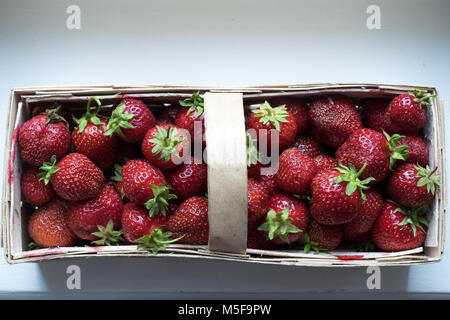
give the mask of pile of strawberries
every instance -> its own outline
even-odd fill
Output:
[[[362,108],[357,107],[351,99],[342,95],[314,97],[308,100],[293,98],[278,98],[263,102],[247,114],[246,126],[257,134],[247,136],[248,192],[248,247],[257,249],[298,248],[319,252],[333,250],[346,241],[367,251],[372,247],[387,251],[407,250],[420,246],[425,239],[427,228],[426,213],[440,183],[435,170],[429,169],[427,146],[419,134],[426,121],[430,95],[425,92],[398,95],[393,100],[369,99],[361,101]],[[112,108],[104,108],[98,97],[89,98],[84,115],[71,114],[69,108],[56,105],[45,110],[36,109],[32,117],[20,127],[19,142],[22,160],[27,164],[21,182],[23,195],[33,212],[27,224],[32,248],[63,247],[81,245],[109,245],[136,244],[138,248],[156,253],[172,242],[205,245],[209,238],[207,186],[207,166],[202,160],[189,156],[187,162],[184,153],[197,147],[205,148],[203,116],[204,102],[198,91],[189,98],[151,111],[143,101],[133,98],[125,98]],[[267,164],[262,161],[259,138],[265,134],[269,153],[270,146],[277,145],[278,170],[273,174],[262,174]]]

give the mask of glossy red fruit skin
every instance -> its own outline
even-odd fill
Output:
[[[188,114],[190,108],[184,107],[178,107],[175,119],[175,125],[188,131],[190,135],[191,143],[202,143],[204,146],[206,142],[205,138],[204,113],[202,113],[198,118],[196,109]]]
[[[157,228],[166,224],[166,217],[161,214],[158,214],[151,218],[150,217],[148,211],[145,207],[133,203],[129,203],[124,206],[121,221],[124,239],[129,243],[136,244],[136,240],[146,235],[151,235],[153,231]]]
[[[333,96],[323,96],[315,99],[310,103],[309,110],[309,117],[311,124],[313,134],[316,140],[328,147],[335,149],[342,145],[353,132],[363,127],[360,115],[352,101],[347,97],[340,95]]]
[[[286,118],[287,122],[279,122],[280,127],[280,131],[278,133],[278,145],[280,151],[286,148],[293,143],[297,133],[297,124],[295,119],[293,115],[287,110],[287,116]],[[272,137],[271,130],[276,130],[272,123],[268,122],[264,124],[260,122],[261,118],[257,117],[252,112],[247,119],[247,128],[255,130],[256,134],[256,137],[260,138],[265,131],[267,135],[267,150],[271,150]]]
[[[340,174],[336,169],[319,171],[311,183],[311,191],[310,210],[311,216],[321,224],[328,225],[335,225],[344,224],[349,222],[356,217],[359,212],[361,198],[358,191],[353,192],[350,196],[346,195],[345,191],[347,183],[335,183],[333,182]]]
[[[260,174],[261,170],[261,166],[262,166],[260,162],[255,163],[257,164],[253,164],[249,167],[247,167],[247,170],[248,178],[257,178]]]
[[[161,169],[166,170],[172,169],[178,166],[171,158],[168,162],[163,159],[160,159],[161,153],[155,155],[152,151],[155,146],[156,145],[148,140],[153,139],[158,132],[158,128],[159,127],[155,126],[148,131],[145,136],[142,143],[142,150],[143,154],[147,161]],[[186,133],[182,128],[174,126],[166,125],[159,126],[167,131],[170,127],[177,130],[177,134],[175,136],[178,138],[183,138],[183,140],[176,145],[176,149],[179,153],[180,158],[184,157],[183,156],[183,150],[189,148],[189,139]]]
[[[27,202],[35,206],[39,206],[43,205],[47,203],[52,199],[54,195],[54,191],[52,186],[49,182],[46,186],[43,180],[41,182],[40,171],[37,167],[30,167],[25,170],[22,176],[21,182],[21,186],[22,192]]]
[[[38,246],[43,248],[56,247],[68,247],[73,246],[77,243],[77,238],[69,228],[68,223],[67,209],[62,201],[58,200],[54,200],[39,209],[33,213],[28,222],[28,233],[32,239]]]
[[[147,106],[144,102],[138,99],[125,99],[120,102],[125,105],[123,110],[123,114],[134,114],[134,117],[128,121],[134,128],[122,128],[123,137],[119,136],[120,139],[128,143],[136,143],[141,142],[148,130],[154,126],[156,121],[154,116]]]
[[[387,251],[400,251],[413,249],[419,247],[424,242],[426,234],[420,228],[416,227],[416,236],[414,236],[413,229],[409,224],[403,225],[398,225],[405,217],[401,212],[394,212],[398,207],[394,204],[388,201],[384,201],[381,211],[371,230],[371,237],[376,246],[382,250]],[[426,230],[425,226],[422,227]]]
[[[262,221],[258,224],[253,225],[249,225],[248,229],[247,240],[247,247],[251,249],[266,250],[272,250],[276,248],[278,244],[272,243],[274,242],[268,240],[267,237],[267,233],[257,230],[258,226],[264,223],[264,221]]]
[[[156,121],[156,125],[170,124],[174,124],[176,115],[178,111],[179,108],[175,107],[167,107],[162,110],[162,111],[158,116]]]
[[[330,251],[334,250],[338,247],[342,240],[343,233],[343,229],[341,225],[320,225],[317,221],[313,220],[309,224],[307,231],[311,241],[313,242],[317,242],[319,247]]]
[[[207,183],[207,166],[202,163],[196,163],[192,157],[190,163],[183,164],[178,167],[172,171],[167,175],[167,181],[171,188],[171,192],[178,196],[178,200],[184,200],[192,196],[200,194],[206,191]]]
[[[366,195],[366,200],[361,199],[360,209],[358,214],[353,220],[348,223],[344,225],[344,235],[350,235],[343,237],[347,239],[352,235],[365,233],[370,230],[379,214],[381,210],[383,204],[383,200],[381,195],[373,188],[370,189],[364,191],[365,197]]]
[[[276,107],[281,105],[285,105],[288,112],[292,114],[297,124],[297,134],[304,134],[309,130],[308,107],[305,101],[297,98],[283,97],[278,98],[274,98],[269,101],[271,106]]]
[[[117,136],[114,134],[109,136],[105,136],[107,121],[103,119],[100,119],[102,125],[98,126],[91,123],[87,124],[83,132],[79,133],[79,127],[76,126],[72,134],[72,142],[76,152],[86,155],[90,159],[99,167],[103,170],[107,170],[113,167],[115,161],[118,144]]]
[[[424,167],[428,164],[429,160],[429,154],[427,149],[427,145],[423,139],[419,135],[415,134],[412,134],[404,136],[406,137],[398,141],[397,145],[408,145],[409,156],[406,161],[400,160],[396,163],[399,165],[405,163],[419,164],[420,166]]]
[[[71,142],[70,133],[67,127],[63,122],[51,123],[46,124],[48,117],[45,115],[38,115],[27,121],[20,127],[18,140],[21,150],[21,158],[28,164],[39,167],[43,165],[45,162],[49,162],[52,156],[55,155],[58,161],[62,157],[69,151]]]
[[[254,179],[264,187],[269,198],[275,194],[280,192],[280,190],[277,185],[275,179],[275,175],[261,175]]]
[[[306,230],[308,226],[309,222],[309,216],[307,207],[302,201],[295,198],[287,194],[281,193],[276,194],[269,199],[269,210],[272,209],[276,212],[280,212],[281,211],[288,206],[290,207],[289,212],[289,218],[293,218],[292,224],[302,231],[301,232],[295,233],[291,233],[287,236],[290,243],[294,242],[301,238],[301,237]],[[286,244],[286,242],[277,236],[271,241],[275,244]],[[265,232],[266,236],[267,238],[267,232]]]
[[[121,218],[124,205],[120,196],[113,187],[109,185],[105,185],[102,190],[99,196],[93,199],[84,201],[72,202],[69,204],[68,211],[68,224],[73,233],[77,235],[79,238],[92,241],[98,238],[91,233],[98,231],[98,225],[106,226],[110,219],[114,224],[114,228],[119,228],[121,225]]]
[[[324,153],[324,149],[323,148],[320,144],[321,143],[317,142],[315,138],[309,135],[306,135],[302,136],[298,136],[295,140],[293,146],[303,152],[310,157],[313,158],[319,155]]]
[[[362,180],[373,176],[374,180],[369,183],[373,184],[378,183],[386,178],[390,171],[389,167],[390,161],[390,153],[387,141],[383,134],[374,130],[366,128],[362,128],[354,132],[336,152],[336,161],[341,161],[343,165],[353,164],[358,172],[366,163],[367,165],[360,178]]]
[[[268,209],[268,203],[269,197],[266,191],[263,186],[253,179],[248,179],[248,218],[250,221],[254,221],[262,217],[267,213]]]
[[[429,203],[433,200],[434,196],[431,192],[427,192],[426,186],[418,187],[417,184],[420,178],[414,176],[419,173],[413,164],[408,163],[400,166],[391,174],[387,182],[387,191],[390,198],[399,204],[408,207],[418,207]]]
[[[173,238],[177,238],[183,236],[183,238],[179,240],[179,243],[193,244],[202,245],[207,243],[209,238],[208,206],[208,200],[202,197],[194,196],[182,202],[175,213],[171,215],[167,222],[167,227],[173,234]]]
[[[338,167],[338,163],[336,159],[330,156],[329,156],[321,154],[313,158],[314,163],[316,167],[317,172],[321,171],[322,170],[327,170],[332,169]]]
[[[89,158],[82,154],[78,153],[71,153],[66,156],[55,165],[60,168],[51,178],[51,182],[56,194],[65,200],[74,201],[79,201],[91,199],[97,197],[102,190],[105,182],[105,178],[103,173]]]
[[[414,101],[415,97],[411,95],[407,94],[403,94],[396,96],[389,104],[386,113],[390,120],[394,130],[398,132],[406,133],[410,133],[415,132],[422,128],[425,124],[427,119],[427,112],[426,108],[422,107],[419,103]]]
[[[386,110],[390,101],[386,99],[369,99],[362,102],[363,110],[363,117],[364,123],[366,127],[380,132],[385,131],[389,134],[400,133],[402,132],[394,132],[390,119],[386,114]]]
[[[301,195],[305,194],[309,189],[312,180],[316,172],[316,170],[313,159],[308,156],[296,148],[288,148],[279,156],[279,167],[277,172],[275,175],[275,180],[278,187],[284,191]]]
[[[368,231],[364,233],[356,233],[352,231],[354,230],[348,230],[350,229],[345,230],[345,226],[344,224],[343,240],[347,241],[366,242],[370,241],[371,235],[371,230]]]
[[[157,168],[144,160],[131,160],[122,167],[122,178],[124,193],[129,200],[137,204],[144,205],[146,202],[154,197],[151,187],[153,185],[158,186],[162,184],[166,185],[166,181],[162,172]]]

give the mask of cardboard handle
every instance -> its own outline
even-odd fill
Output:
[[[208,205],[209,227],[209,250],[245,254],[247,246],[247,227],[248,223],[247,202],[247,170],[245,124],[242,93],[206,93],[204,97],[205,109],[205,133],[207,153],[208,173]]]

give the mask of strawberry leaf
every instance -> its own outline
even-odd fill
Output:
[[[288,115],[287,110],[285,105],[281,105],[277,107],[273,108],[266,100],[260,107],[252,111],[253,117],[260,118],[260,123],[265,124],[269,122],[272,124],[277,131],[280,131],[280,122],[284,123],[288,122],[287,117]]]
[[[290,244],[288,237],[289,233],[297,233],[303,231],[292,224],[293,219],[289,217],[289,213],[290,207],[286,206],[282,211],[276,212],[271,208],[267,214],[266,222],[259,227],[258,230],[268,232],[268,239],[273,240],[277,236],[287,243]]]
[[[128,122],[136,116],[131,113],[124,113],[125,104],[122,102],[113,111],[110,119],[107,126],[107,130],[104,134],[105,136],[109,136],[115,133],[117,133],[120,137],[125,138],[125,136],[122,130],[124,128],[134,128],[134,126]]]
[[[166,250],[166,245],[169,244],[174,243],[182,239],[184,236],[180,237],[176,239],[171,239],[172,235],[172,232],[162,232],[163,226],[154,229],[151,235],[145,235],[137,240],[138,245],[137,250],[144,250],[151,251],[155,256],[160,251]]]
[[[153,185],[151,187],[154,197],[146,202],[145,206],[149,211],[149,216],[152,217],[156,215],[160,212],[165,216],[169,205],[168,200],[178,199],[176,195],[169,192],[169,187],[161,183],[159,186]]]
[[[370,185],[368,185],[370,182],[376,180],[372,177],[370,177],[361,181],[359,178],[368,164],[366,162],[363,167],[357,172],[355,167],[350,163],[348,167],[339,162],[339,166],[335,168],[341,174],[332,181],[338,184],[343,182],[347,183],[345,192],[347,196],[351,196],[354,192],[358,190],[362,199],[366,201],[366,197],[362,190],[366,190],[370,189]]]
[[[167,130],[161,126],[156,126],[157,132],[153,138],[148,140],[151,143],[155,145],[152,149],[152,154],[156,155],[160,154],[160,158],[167,162],[170,161],[172,155],[176,157],[179,157],[180,150],[178,150],[177,145],[185,139],[182,135],[181,137],[177,136],[178,132],[177,128],[169,125]]]
[[[92,244],[104,246],[104,245],[108,246],[112,246],[119,245],[120,242],[124,240],[122,237],[122,230],[119,230],[115,231],[114,228],[114,224],[112,220],[110,219],[107,224],[106,227],[99,225],[97,227],[99,231],[97,232],[93,232],[92,235],[100,239],[93,241],[92,240]]]
[[[420,187],[426,186],[427,190],[427,192],[432,194],[433,195],[435,194],[436,186],[442,186],[442,184],[439,178],[440,177],[436,175],[437,167],[432,170],[430,168],[428,165],[424,168],[418,165],[414,165],[415,169],[417,170],[417,174],[415,176],[416,178],[420,178],[417,183],[417,186]]]
[[[40,181],[44,181],[44,184],[47,185],[51,181],[51,177],[57,172],[61,169],[55,165],[57,161],[55,154],[51,158],[50,162],[46,162],[40,167],[41,173],[39,173],[40,179]]]
[[[193,93],[192,97],[184,100],[179,100],[179,104],[184,107],[189,107],[188,111],[186,115],[188,115],[195,111],[196,113],[195,118],[199,117],[203,114],[204,110],[204,100],[199,91],[198,91],[194,93]]]

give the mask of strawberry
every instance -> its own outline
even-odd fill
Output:
[[[178,110],[175,119],[175,125],[188,131],[190,135],[192,141],[200,143],[205,144],[204,125],[204,100],[199,92],[194,92],[192,97],[178,102],[184,108],[178,108]]]
[[[396,132],[411,133],[423,128],[427,119],[427,107],[431,106],[429,99],[436,96],[435,94],[429,94],[425,91],[417,91],[406,94],[402,94],[397,96],[390,102],[388,107],[386,110],[386,114],[389,118],[393,127]]]
[[[70,202],[68,209],[68,222],[71,229],[79,238],[93,241],[98,239],[100,235],[98,234],[92,234],[98,230],[104,233],[105,240],[112,240],[107,238],[112,234],[113,229],[120,228],[123,205],[122,199],[112,186],[105,184],[101,192],[96,198],[83,201]],[[112,242],[97,243],[94,244],[107,244]],[[112,226],[108,226],[110,219],[112,222]],[[99,226],[105,227],[100,229]],[[111,231],[108,233],[104,231]],[[112,243],[116,242],[114,239]]]
[[[253,179],[248,179],[248,217],[250,221],[254,221],[262,217],[267,213],[268,209],[268,202],[269,198],[267,193],[263,186],[257,182]]]
[[[176,212],[168,219],[167,226],[175,238],[183,237],[179,242],[190,244],[196,244],[201,245],[207,243],[209,238],[208,206],[208,201],[205,197],[194,196],[182,202]]]
[[[254,180],[256,181],[263,186],[264,190],[265,189],[268,196],[269,197],[273,196],[275,193],[279,193],[280,191],[276,183],[275,179],[275,175],[260,175]]]
[[[363,190],[370,188],[366,185],[373,179],[369,178],[362,181],[359,178],[366,167],[364,166],[358,173],[352,165],[347,166],[341,165],[338,168],[334,169],[320,171],[313,179],[311,185],[311,190],[310,211],[313,218],[321,224],[330,225],[336,225],[348,223],[358,215],[360,208],[361,199],[366,199]]]
[[[286,106],[286,110],[292,114],[297,124],[297,134],[303,134],[307,132],[309,128],[308,111],[308,107],[305,101],[297,98],[285,97],[280,97],[278,98],[274,98],[269,101],[271,106],[277,106],[284,105]]]
[[[167,179],[168,184],[172,187],[172,192],[181,200],[184,200],[188,198],[202,193],[206,191],[207,181],[207,166],[199,161],[193,158],[192,157],[190,162],[181,165],[168,174]]]
[[[393,129],[389,116],[388,118],[385,112],[390,101],[386,99],[368,99],[362,102],[364,123],[366,127],[380,132],[384,131],[390,134],[394,134],[394,127]]]
[[[175,122],[176,115],[178,111],[179,108],[175,107],[165,107],[162,111],[158,116],[156,120],[156,125],[170,124],[174,124]]]
[[[95,97],[89,99],[87,106],[87,113],[80,119],[73,118],[77,125],[72,134],[72,141],[75,151],[78,153],[84,154],[103,170],[109,169],[113,167],[118,146],[117,135],[106,136],[105,134],[107,130],[107,120],[99,118],[98,113],[101,108],[101,103],[99,99]],[[96,109],[92,114],[90,108],[92,101],[96,101],[97,105]]]
[[[338,167],[338,163],[336,159],[330,156],[324,155],[325,154],[320,154],[313,158],[313,159],[317,172],[324,170],[332,169]]]
[[[406,158],[406,160],[401,160],[398,162],[399,164],[408,163],[417,164],[424,167],[428,164],[429,160],[429,154],[427,149],[427,145],[423,139],[419,135],[415,134],[406,135],[398,141],[397,145],[407,145],[408,147],[409,157]]]
[[[116,164],[114,168],[115,168],[114,175],[111,179],[114,183],[114,187],[117,193],[118,192],[121,196],[121,197],[124,201],[128,201],[128,198],[126,198],[125,193],[123,187],[122,168],[123,167],[117,164]]]
[[[372,188],[364,192],[366,199],[362,200],[360,204],[360,209],[358,215],[351,221],[344,225],[344,238],[348,239],[353,237],[351,235],[361,234],[365,233],[370,230],[376,219],[381,210],[383,204],[383,200],[380,194],[373,188]]]
[[[317,141],[328,147],[335,149],[342,145],[353,132],[363,127],[360,115],[354,104],[348,97],[340,95],[333,96],[326,96],[318,97],[310,103],[309,110],[309,116],[311,123],[312,131]]]
[[[371,230],[371,237],[376,246],[382,250],[387,251],[401,251],[413,249],[419,247],[424,241],[428,224],[426,220],[422,215],[425,208],[421,207],[410,211],[409,212],[395,204],[389,201],[384,201],[381,211]]]
[[[259,176],[260,175],[261,161],[260,155],[258,150],[256,146],[256,139],[253,139],[252,135],[250,133],[246,133],[246,143],[247,157],[247,161],[248,177],[251,178],[255,178]]]
[[[19,135],[18,139],[21,150],[21,158],[28,164],[39,167],[50,160],[54,155],[58,160],[68,152],[70,148],[70,134],[67,123],[58,113],[61,108],[60,106],[54,109],[47,110],[45,114],[38,115],[23,123],[19,131]]]
[[[181,158],[185,149],[189,148],[189,142],[188,137],[183,129],[172,125],[163,125],[159,126],[156,126],[150,129],[146,134],[142,144],[142,151],[146,159],[152,164],[161,169],[173,169],[181,162]]]
[[[42,175],[43,181],[47,184],[51,181],[53,188],[58,196],[64,199],[72,201],[79,201],[91,199],[97,197],[101,192],[105,182],[103,173],[89,158],[82,154],[78,153],[71,153],[66,156],[56,164],[56,157],[52,157],[51,161],[44,164],[40,169],[44,171]]]
[[[361,177],[364,179],[371,177],[375,178],[371,183],[377,183],[383,180],[387,176],[397,160],[405,160],[409,155],[407,146],[403,145],[397,145],[398,141],[405,137],[395,134],[390,136],[386,133],[382,134],[372,129],[364,128],[355,131],[341,147],[336,152],[336,159],[346,165],[353,164],[358,171],[366,164],[366,169]]]
[[[53,188],[51,184],[46,184],[41,177],[41,173],[39,169],[35,167],[30,167],[25,170],[22,176],[21,182],[21,186],[22,192],[27,202],[35,206],[40,206],[45,204],[49,202],[54,197],[54,192]]]
[[[273,107],[266,101],[253,111],[247,120],[247,125],[249,129],[255,130],[257,137],[260,138],[266,134],[267,140],[266,142],[267,150],[271,150],[272,140],[272,130],[276,130],[278,134],[278,141],[274,140],[273,143],[278,143],[280,151],[289,146],[294,140],[297,133],[297,124],[293,115],[287,110],[285,104],[277,107]]]
[[[271,241],[268,240],[265,232],[257,230],[257,226],[249,225],[248,229],[247,242],[247,247],[253,249],[266,250],[270,250],[274,249],[278,246],[277,245]]]
[[[165,216],[169,204],[167,200],[176,199],[175,195],[170,193],[164,175],[160,170],[144,160],[131,160],[122,167],[122,178],[123,188],[125,195],[130,201],[140,205],[143,205],[149,210],[150,218],[161,212]]]
[[[322,146],[317,142],[315,138],[309,135],[305,135],[301,136],[298,136],[295,141],[293,145],[295,147],[306,154],[308,156],[312,158],[324,153],[324,150]]]
[[[298,194],[304,194],[308,192],[312,180],[316,172],[314,161],[308,156],[296,148],[288,148],[279,156],[279,167],[277,172],[275,175],[275,179],[277,186],[287,192]]]
[[[422,206],[429,203],[433,200],[435,194],[436,186],[443,186],[438,177],[435,173],[437,168],[431,170],[429,166],[423,167],[407,163],[398,167],[389,178],[387,182],[387,192],[392,199],[401,205],[409,207],[415,207]]]
[[[281,194],[276,194],[269,199],[269,210],[266,215],[266,222],[259,227],[258,230],[265,231],[268,239],[275,244],[284,244],[294,242],[298,240],[306,230],[309,222],[309,216],[307,207],[303,202],[289,195],[280,193]]]
[[[33,213],[28,222],[28,233],[34,242],[40,247],[46,248],[49,247],[67,247],[74,246],[77,241],[76,237],[69,228],[68,223],[67,209],[63,202],[59,200],[54,200],[39,209]]]
[[[123,99],[114,110],[108,123],[107,128],[108,129],[105,133],[106,136],[112,136],[115,132],[119,137],[120,139],[128,143],[138,143],[143,139],[148,130],[155,125],[155,117],[143,101],[136,99]]]
[[[330,251],[334,250],[338,247],[341,242],[343,233],[343,229],[341,225],[323,225],[314,220],[312,220],[308,227],[307,232],[309,239],[301,239],[310,241],[304,241],[310,243],[309,249],[306,243],[305,248],[304,247],[306,254],[310,248],[316,250],[316,248],[321,248],[323,250]]]

